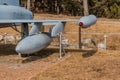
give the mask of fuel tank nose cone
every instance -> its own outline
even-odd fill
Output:
[[[17,45],[15,50],[17,53],[21,53],[22,50],[20,46],[18,45]]]

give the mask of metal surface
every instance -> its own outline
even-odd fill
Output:
[[[82,34],[81,36],[81,25],[79,28],[79,32],[78,30],[79,34],[78,36],[79,40],[79,49],[82,49],[82,45],[81,38]]]
[[[90,16],[86,16],[82,17],[79,21],[78,19],[78,25],[81,26],[83,27],[81,28],[86,28],[91,26],[91,25],[95,24],[97,20],[96,16],[92,15],[88,15]]]
[[[59,39],[60,43],[59,41],[59,49],[60,47],[59,51],[60,60],[62,57],[62,33],[59,33],[59,37],[60,35]]]
[[[49,34],[41,33],[42,34],[38,34],[30,36],[29,36],[23,39],[23,40],[19,42],[16,48],[16,50],[18,53],[25,54],[29,54],[37,52],[45,48],[50,44],[51,40],[50,35]]]
[[[33,22],[32,27],[29,33],[29,36],[34,35],[39,33],[40,29],[40,28],[42,25],[42,23],[34,23]]]
[[[23,23],[21,26],[21,35],[22,39],[23,39],[28,36],[29,33],[28,28],[28,23]]]
[[[28,20],[33,19],[33,15],[32,12],[22,7],[9,5],[0,5],[0,23],[7,23],[5,22],[11,23],[15,23],[16,21],[15,20],[25,20],[28,19],[26,20],[30,19]],[[10,20],[14,20],[13,22],[8,21]]]
[[[10,5],[19,6],[19,0],[0,0],[0,5]]]
[[[1,19],[0,22],[1,23],[35,23],[36,22],[37,23],[42,22],[43,24],[47,23],[45,24],[49,23],[53,24],[51,23],[55,24],[54,25],[59,22],[78,22],[78,20],[36,20],[26,19],[28,20],[23,19],[19,20],[21,19],[13,20],[15,19],[8,20],[10,19],[3,20],[5,19]],[[48,24],[48,25],[49,25],[50,24]]]
[[[4,27],[7,23],[8,27],[10,25],[11,27],[13,23],[15,27],[17,25],[19,25],[17,24],[21,25],[22,40],[20,41],[16,47],[16,51],[20,54],[31,54],[39,51],[45,48],[50,45],[52,38],[57,36],[58,35],[61,37],[62,36],[58,34],[60,34],[63,32],[64,28],[66,22],[78,22],[79,25],[80,22],[84,24],[83,25],[82,28],[87,27],[95,23],[96,21],[96,17],[93,15],[83,17],[79,20],[32,20],[33,18],[33,13],[30,11],[24,8],[19,6],[19,0],[0,0],[0,26]],[[50,32],[46,33],[45,34],[43,25],[56,25],[52,28],[50,28]],[[28,25],[29,23],[33,23],[32,28],[29,33],[28,29]],[[81,26],[79,29],[80,33],[79,31],[79,37],[82,37],[81,36]],[[60,51],[62,51],[61,42],[60,43]],[[60,52],[60,56],[62,56],[62,52]],[[79,43],[79,47],[81,44],[82,43]],[[79,39],[81,40],[80,38]]]
[[[53,27],[51,34],[52,37],[54,37],[58,35],[63,32],[63,23],[59,22],[58,22],[55,27]]]

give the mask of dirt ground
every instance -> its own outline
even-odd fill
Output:
[[[26,58],[20,58],[15,51],[11,50],[1,50],[0,53],[1,53],[0,56],[0,79],[3,80],[30,80],[31,78],[32,77],[33,77],[40,73],[41,72],[42,72],[46,69],[51,66],[57,61],[58,61],[58,53],[57,55],[54,51],[53,53],[47,51],[39,52],[43,54],[44,55],[38,54],[38,55]]]
[[[11,50],[7,52],[5,51],[2,52],[4,53],[0,55],[0,79],[3,80],[119,80],[120,78],[120,58],[119,60],[120,55],[120,51],[109,51],[111,50],[104,51],[100,50],[96,51],[92,51],[72,50],[68,50],[64,57],[61,59],[59,59],[59,57],[58,50],[52,49],[47,49],[43,51],[38,53],[36,56],[34,56],[27,58],[22,58],[18,57],[17,53]]]
[[[88,51],[89,52],[78,52],[74,53],[70,52],[67,56],[69,56],[62,61],[51,68],[49,68],[42,73],[42,74],[40,73],[36,76],[31,79],[32,80],[120,80],[120,58],[119,60],[120,55],[119,52],[115,51],[99,51],[96,53]]]
[[[11,48],[9,49],[5,47],[0,49],[0,80],[120,80],[120,58],[119,60],[120,54],[119,55],[120,52],[118,47],[118,50],[105,50],[107,51],[100,50],[96,50],[96,49],[92,51],[90,50],[75,50],[69,49],[65,55],[62,59],[59,59],[59,50],[57,49],[47,49],[37,53],[36,56],[34,56],[26,58],[20,58],[14,50],[15,49]],[[97,32],[107,33],[114,32],[112,33],[120,32],[119,22],[120,20],[103,19],[99,18],[97,23],[89,28],[87,29],[82,29],[82,32],[86,32],[90,33]],[[79,16],[73,17],[62,15],[42,14],[41,14],[35,14],[35,19],[79,19]],[[78,27],[77,23],[72,23],[74,22],[70,23],[66,23],[65,32],[78,32]],[[6,33],[14,35],[18,35],[20,34],[16,32],[10,28],[1,28],[0,30],[0,34],[4,34]],[[79,38],[78,37],[78,35],[74,34],[68,34],[65,36],[69,39]],[[111,36],[113,37],[112,41],[108,43],[113,45],[111,42],[117,42],[115,43],[119,46],[119,41],[120,41],[118,37],[115,37]],[[75,41],[72,43],[76,42],[78,41]],[[69,43],[71,43],[70,40]]]

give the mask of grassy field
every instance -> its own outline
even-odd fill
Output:
[[[75,52],[77,53],[73,52],[73,53],[71,52],[65,56],[69,56],[66,59],[60,60],[60,63],[59,63],[54,66],[49,68],[42,73],[39,74],[32,78],[30,79],[33,80],[119,80],[120,78],[120,69],[119,71],[120,65],[120,58],[119,60],[120,55],[119,52],[115,51],[97,51],[96,53],[92,52],[88,51],[90,52]]]
[[[120,31],[119,22],[120,20],[99,18],[96,24],[91,26],[91,27],[86,29],[82,29],[82,32],[85,32],[89,34],[84,34],[83,33],[82,38],[89,38],[93,39],[97,41],[97,43],[104,43],[104,34],[108,35],[107,36],[107,49],[106,51],[95,48],[92,50],[82,50],[70,49],[66,50],[66,52],[65,56],[61,59],[58,58],[59,54],[58,46],[57,49],[50,49],[44,50],[40,52],[35,56],[28,58],[19,58],[16,52],[14,51],[15,45],[4,46],[0,46],[0,79],[3,80],[120,80],[120,58],[119,60],[120,54],[120,39],[119,34],[109,34],[112,33],[119,33]],[[67,33],[65,33],[63,34],[66,39],[68,39],[68,44],[77,44],[78,42],[78,24],[73,22],[69,23],[66,23],[65,30],[63,31]],[[41,14],[35,14],[35,19],[79,19],[79,16],[74,17],[63,15],[42,14]],[[4,35],[5,33],[13,35],[21,35],[10,28],[0,28],[0,35]],[[91,34],[89,33],[103,33],[101,34]],[[67,32],[71,32],[73,33],[68,34]],[[20,27],[17,28],[20,30]]]

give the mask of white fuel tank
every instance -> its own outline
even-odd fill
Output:
[[[40,33],[42,34],[38,34],[30,36],[29,36],[25,38],[19,42],[16,48],[16,52],[20,53],[21,54],[31,54],[39,51],[45,48],[49,45],[50,45],[51,41],[51,39],[49,35],[44,33]]]
[[[16,19],[14,20],[19,19],[19,20],[22,19],[32,19],[33,17],[33,13],[30,11],[22,7],[9,5],[0,5],[0,20],[4,20],[5,19],[9,20],[12,19],[12,20]]]
[[[88,15],[90,16],[85,16],[79,19],[81,20],[78,21],[78,25],[82,27],[83,28],[87,28],[96,23],[97,19],[95,15]]]

